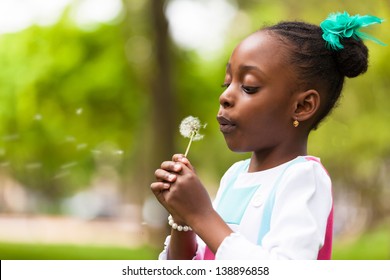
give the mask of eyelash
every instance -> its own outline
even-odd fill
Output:
[[[248,94],[252,94],[256,93],[259,89],[261,87],[253,87],[242,85],[241,88],[244,92]],[[230,83],[224,83],[220,86],[223,88],[228,88],[230,85]]]
[[[248,94],[252,94],[256,93],[259,89],[259,87],[251,87],[242,85],[241,87],[244,92]]]

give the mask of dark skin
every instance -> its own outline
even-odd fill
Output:
[[[249,172],[254,172],[269,169],[291,160],[298,156],[307,154],[307,139],[320,104],[320,95],[315,89],[299,89],[296,84],[297,79],[293,66],[288,63],[288,50],[270,33],[259,31],[246,38],[236,47],[227,65],[226,74],[224,82],[225,90],[220,97],[220,107],[217,118],[220,123],[220,127],[228,146],[232,151],[241,152],[252,152]],[[157,181],[151,184],[151,188],[156,197],[172,216],[176,223],[192,226],[193,232],[180,232],[173,229],[168,254],[168,259],[192,259],[196,251],[195,232],[207,244],[211,251],[215,253],[224,239],[233,232],[213,208],[210,198],[205,188],[197,176],[189,160],[182,155],[174,155],[171,161],[166,161],[161,164],[161,168],[156,170],[155,174]],[[297,128],[292,125],[294,120],[298,120],[300,124]]]

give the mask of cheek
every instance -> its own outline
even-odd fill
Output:
[[[287,108],[281,104],[281,105],[262,107],[255,107],[251,110],[245,111],[247,122],[243,125],[245,125],[245,133],[248,137],[255,138],[255,141],[260,141],[265,140],[264,138],[270,139],[275,137],[277,138],[286,130],[286,126],[289,122],[289,118],[287,116]]]

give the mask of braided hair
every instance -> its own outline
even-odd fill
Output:
[[[258,31],[265,31],[279,39],[284,44],[289,55],[288,62],[293,66],[298,78],[298,83],[304,90],[315,89],[320,93],[322,104],[316,119],[313,124],[312,129],[316,129],[318,125],[331,111],[335,106],[341,94],[345,77],[355,77],[366,72],[368,65],[368,50],[361,39],[349,38],[343,38],[342,43],[344,48],[337,51],[328,49],[322,36],[322,30],[319,26],[297,21],[291,22],[281,22],[275,25],[264,28]]]

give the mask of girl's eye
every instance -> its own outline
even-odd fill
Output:
[[[228,88],[230,85],[230,83],[224,83],[220,86],[223,88]]]
[[[252,94],[257,92],[258,91],[260,87],[254,87],[246,86],[242,85],[241,87],[244,92],[248,94]]]

